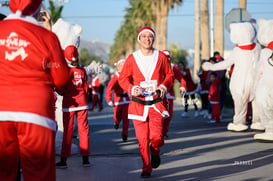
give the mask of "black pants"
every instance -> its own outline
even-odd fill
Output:
[[[208,103],[209,105],[208,97],[208,93],[202,93],[204,94],[200,94],[201,100],[202,110],[207,109],[208,109]]]
[[[185,107],[184,111],[187,112],[188,112],[188,103],[189,97],[190,97],[193,103],[195,109],[197,112],[198,109],[197,104],[192,100],[195,100],[195,94],[191,94],[189,95],[185,95],[184,98],[184,103]]]
[[[99,89],[100,97],[101,102],[103,102],[103,97],[104,89],[104,85],[100,85]]]

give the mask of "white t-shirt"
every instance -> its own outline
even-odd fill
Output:
[[[151,72],[151,71],[155,70],[152,67],[155,60],[155,53],[151,54],[153,55],[144,56],[141,52],[142,51],[137,52],[139,53],[140,58],[139,62],[140,60],[140,64],[141,64],[144,71],[141,73],[145,74],[145,78],[148,75],[152,75]]]

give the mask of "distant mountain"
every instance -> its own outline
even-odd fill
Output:
[[[108,55],[110,50],[111,44],[109,43],[102,42],[96,41],[92,41],[82,40],[82,38],[80,43],[79,50],[86,48],[90,54],[95,54],[96,56],[100,56],[105,63],[108,62]]]

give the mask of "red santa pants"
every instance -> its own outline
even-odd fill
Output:
[[[173,116],[173,104],[174,100],[172,99],[168,99],[168,111],[170,116],[168,118],[164,119],[163,134],[163,135],[167,135],[167,134],[169,130],[169,125],[171,120]]]
[[[216,120],[216,122],[220,122],[220,110],[219,103],[215,103],[211,104],[212,111],[211,116],[211,120]]]
[[[0,121],[0,181],[12,181],[16,180],[19,159],[20,159],[23,176],[24,180],[27,181],[37,180],[38,181],[45,180],[56,181],[55,152],[55,131],[41,126],[29,123],[8,121]]]
[[[162,133],[163,125],[163,118],[160,113],[159,113],[153,108],[149,108],[148,117],[146,121],[133,120],[133,123],[135,128],[136,138],[138,139],[140,152],[143,162],[143,166],[142,171],[145,172],[151,173],[152,169],[150,161],[150,152],[151,150],[151,155],[159,155],[160,153],[160,147],[164,145],[164,141]],[[150,144],[151,141],[151,146]]]
[[[73,135],[74,125],[74,118],[76,114],[78,125],[79,141],[81,142],[79,143],[80,149],[80,154],[83,156],[87,156],[90,154],[89,145],[89,127],[87,117],[87,110],[81,110],[79,111],[67,112],[63,112],[63,126],[64,128],[62,145],[61,156],[64,157],[70,157],[71,155],[71,148]]]
[[[128,136],[129,121],[128,116],[128,105],[130,104],[125,104],[116,106],[113,107],[114,113],[114,121],[116,124],[120,124],[121,120],[123,121],[122,125],[123,125],[122,135],[124,135]]]
[[[97,103],[98,103],[100,109],[103,109],[103,106],[100,99],[99,98],[98,94],[94,94],[93,92],[92,105],[90,108],[90,110],[93,110]]]

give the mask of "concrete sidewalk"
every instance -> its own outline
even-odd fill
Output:
[[[253,136],[256,132],[234,133],[226,131],[226,126],[228,122],[232,121],[232,110],[225,109],[223,113],[223,118],[221,123],[207,124],[207,120],[202,117],[194,118],[192,109],[188,118],[180,118],[182,110],[181,104],[177,103],[174,109],[174,116],[170,126],[169,136],[161,150],[161,164],[159,168],[153,170],[152,175],[148,180],[160,180],[172,181],[181,180],[190,181],[194,180],[198,181],[203,180],[244,181],[248,180],[255,181],[266,181],[273,180],[273,144],[267,143],[258,143],[253,140]],[[131,181],[144,180],[140,178],[142,165],[142,161],[139,154],[138,145],[132,124],[130,123],[129,135],[128,142],[123,142],[121,138],[121,129],[115,130],[113,127],[113,113],[111,107],[107,107],[101,112],[89,112],[90,136],[91,155],[90,157],[91,167],[86,168],[82,167],[82,159],[80,155],[74,155],[68,159],[68,168],[64,170],[57,168],[57,181]],[[58,162],[59,157],[55,158]]]

